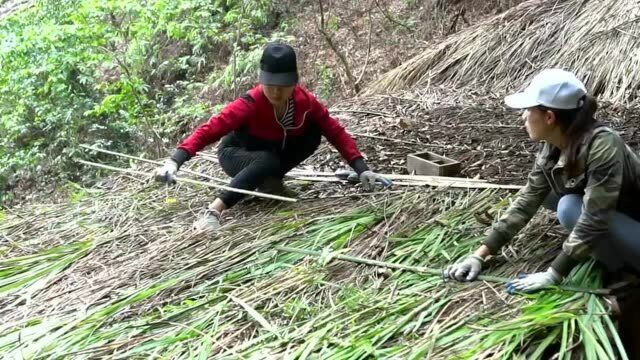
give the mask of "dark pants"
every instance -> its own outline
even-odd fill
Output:
[[[311,156],[319,147],[321,140],[320,130],[312,128],[301,136],[287,137],[285,148],[280,151],[268,151],[264,150],[254,151],[249,151],[228,139],[222,141],[218,151],[219,162],[225,173],[233,178],[229,186],[240,189],[253,190],[264,183],[265,179],[270,178],[282,179],[285,174]],[[218,197],[230,208],[246,196],[236,192],[224,191]]]
[[[592,248],[592,255],[602,263],[608,270],[604,277],[604,286],[608,287],[617,281],[621,270],[640,273],[640,222],[633,218],[619,211],[612,211],[609,221],[609,236],[596,244]],[[640,345],[637,340],[640,329],[640,312],[637,307],[640,300],[640,289],[632,288],[621,294],[616,295],[620,313],[614,317],[618,323],[618,330],[625,349],[631,359],[640,359]],[[558,220],[564,227],[570,231],[574,228],[582,211],[582,196],[573,194],[563,196],[559,198],[553,193],[546,198],[544,205],[548,209],[557,211]]]
[[[606,266],[608,270],[613,271],[619,270],[624,267],[629,267],[640,273],[640,222],[629,216],[619,211],[613,211],[610,216],[609,223],[609,236],[605,239],[594,244],[592,248],[592,255]],[[558,221],[570,232],[576,224],[582,212],[582,196],[574,194],[565,195],[558,199],[556,195],[551,193],[543,203],[546,208],[557,212]]]

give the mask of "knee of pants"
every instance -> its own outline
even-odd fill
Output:
[[[543,202],[542,206],[546,209],[556,212],[558,207],[559,198],[557,194],[553,191],[551,191],[547,196]]]
[[[251,166],[255,168],[260,169],[260,173],[270,176],[278,174],[281,167],[281,158],[277,154],[270,152],[260,152],[259,156]]]
[[[288,145],[289,150],[295,150],[301,154],[310,155],[315,152],[320,145],[322,139],[322,135],[319,129],[312,128],[308,130],[308,132],[301,136],[297,137],[292,137]]]
[[[275,172],[275,169],[279,169],[281,165],[281,159],[274,153],[266,151],[247,151],[243,149],[225,149],[219,153],[219,161],[222,168],[228,176],[234,177],[243,171],[253,174],[263,174],[271,176],[271,172]]]
[[[571,195],[566,195],[560,198],[558,202],[557,209],[557,215],[559,222],[567,229],[571,231],[577,222],[582,210],[582,196],[574,194],[569,194]]]
[[[318,148],[320,144],[322,139],[322,135],[320,131],[315,131],[312,135],[310,141],[310,147],[312,147],[315,149],[317,149]]]

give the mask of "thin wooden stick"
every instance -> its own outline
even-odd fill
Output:
[[[291,176],[293,179],[305,181],[328,182],[339,182],[346,183],[349,181],[344,180],[334,177],[318,177],[310,176],[312,177],[302,176]],[[394,182],[394,185],[405,186],[418,186],[427,185],[427,182],[404,182]]]
[[[397,194],[407,192],[404,190],[382,190],[384,191],[371,192],[367,192],[353,193],[332,195],[324,196],[320,196],[302,197],[298,200],[302,201],[321,200],[325,199],[338,198],[364,197],[382,195]]]
[[[163,165],[163,163],[159,161],[144,158],[130,155],[113,151],[108,150],[86,145],[80,145],[81,147],[92,150],[112,155],[136,160],[153,164],[159,165]],[[226,180],[217,178],[201,173],[196,172],[188,169],[181,169],[180,171],[212,180],[220,182],[226,184],[227,182]]]
[[[297,199],[290,198],[281,196],[246,190],[237,188],[194,180],[180,177],[175,177],[174,180],[181,182],[210,187],[259,197],[291,202],[297,202]],[[110,166],[81,160],[77,160],[75,161],[87,165],[105,169],[115,171],[149,177],[149,174],[144,172]]]
[[[403,265],[376,260],[340,254],[330,253],[331,258],[356,263],[382,267],[424,274],[436,275],[444,277],[444,269],[437,269],[425,267]],[[588,293],[598,295],[608,295],[612,291],[609,289],[591,289],[568,286],[556,286],[560,289],[566,291]],[[283,252],[295,253],[317,257],[321,257],[323,252],[283,246],[274,246],[275,250]],[[487,275],[479,275],[477,280],[498,283],[506,283],[510,281],[510,278]]]
[[[330,109],[331,114],[332,113],[356,113],[386,117],[392,117],[393,115],[389,113],[384,113],[380,112],[363,110],[351,109]]]
[[[420,145],[429,147],[446,148],[452,147],[454,146],[448,145],[444,145],[430,144],[413,141],[403,140],[386,137],[374,135],[366,134],[355,132],[350,132],[351,135],[358,137],[367,137],[376,139],[409,144]]]

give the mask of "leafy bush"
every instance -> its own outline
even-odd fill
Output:
[[[121,151],[148,152],[157,156],[177,135],[174,131],[184,124],[208,115],[197,96],[183,93],[201,88],[207,80],[220,87],[232,87],[234,77],[241,78],[254,70],[246,64],[254,63],[256,49],[267,40],[264,34],[270,25],[268,20],[273,9],[269,0],[116,0],[43,0],[0,21],[0,162],[0,202],[6,188],[17,181],[45,176],[77,178],[82,171],[72,160],[82,155],[78,145],[84,143],[102,146]],[[235,49],[238,61],[230,71],[227,65]]]

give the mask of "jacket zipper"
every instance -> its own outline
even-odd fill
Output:
[[[273,107],[274,117],[275,120],[282,129],[283,131],[283,138],[281,148],[283,151],[286,143],[287,132],[286,134],[286,129],[280,121],[279,121],[276,110],[274,106],[271,107]],[[287,111],[287,109],[286,108],[285,111],[285,115]]]
[[[303,115],[302,121],[300,125],[291,129],[296,129],[302,127],[304,124],[306,117],[307,113],[311,110],[310,109],[306,111],[305,111]],[[285,132],[283,140],[282,150],[284,150],[287,135],[286,133],[286,129]]]
[[[551,180],[550,183],[553,189],[559,197],[561,194],[557,185],[553,172],[553,167],[550,171],[550,176]]]
[[[544,174],[552,189],[558,196],[562,194],[561,193],[557,184],[556,181],[554,174],[555,165],[549,169],[549,173],[547,173],[546,169],[543,169],[543,174]]]
[[[287,134],[286,129],[283,125],[278,119],[275,107],[273,107],[275,121],[279,124],[283,131],[283,138],[281,148],[283,151],[286,145]],[[296,129],[301,127],[304,123],[306,118],[307,113],[311,110],[309,109],[303,114],[303,118],[301,123],[300,126],[291,129]],[[286,115],[286,110],[285,113]]]

